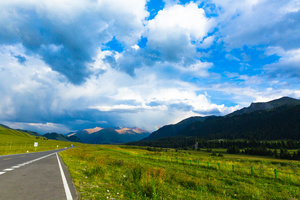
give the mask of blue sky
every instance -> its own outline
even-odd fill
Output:
[[[246,106],[253,102],[264,102],[284,96],[300,98],[300,4],[298,0],[277,1],[269,0],[210,0],[206,1],[166,0],[35,0],[28,1],[19,0],[0,1],[0,122],[15,128],[29,129],[43,133],[54,131],[61,133],[96,127],[140,127],[152,132],[157,127],[176,122],[191,116],[224,115]]]

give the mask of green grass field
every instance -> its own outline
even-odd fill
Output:
[[[10,129],[5,128],[1,126],[0,127],[0,155],[4,155],[22,153],[40,151],[53,150],[58,148],[71,147],[71,144],[76,145],[81,145],[80,143],[62,142],[63,141],[47,140],[42,137],[36,137],[29,135],[26,133]],[[34,142],[38,142],[38,147],[34,148]]]
[[[59,153],[67,166],[81,199],[300,199],[300,162],[247,155],[236,155],[226,154],[225,149],[212,149],[217,155],[222,152],[223,156],[212,156],[210,152],[167,149],[160,151],[149,151],[144,147],[138,147],[118,145],[92,145],[57,141],[34,137],[22,132],[4,128],[0,126],[0,155],[9,154],[31,152],[35,151],[34,141],[39,143],[36,151],[42,151],[60,148],[68,147],[72,144],[78,147]]]
[[[71,174],[74,183],[81,199],[300,199],[300,173],[299,169],[300,165],[299,161],[290,161],[250,156],[224,154],[224,157],[211,156],[210,153],[203,151],[178,151],[172,150],[160,152],[155,152],[144,149],[123,146],[103,145],[94,145],[71,149],[60,153]],[[277,177],[275,177],[275,168],[277,172]]]

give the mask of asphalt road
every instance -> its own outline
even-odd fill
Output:
[[[65,166],[57,153],[64,150],[59,150],[42,152],[22,154],[4,156],[0,156],[0,200],[53,200],[66,200],[78,199],[75,189],[70,178],[70,176]]]

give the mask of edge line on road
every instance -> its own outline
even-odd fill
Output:
[[[64,173],[62,168],[57,152],[56,154],[57,158],[59,166],[59,167],[61,174],[62,179],[65,191],[67,199],[68,200],[73,200],[68,184]]]
[[[30,164],[33,162],[37,161],[52,155],[56,153],[52,153],[50,154],[49,154],[45,156],[32,160],[26,162],[18,165],[19,166],[15,166],[10,168],[3,169],[1,173],[0,171],[0,175],[1,175],[7,172],[12,171],[15,169],[25,165]]]

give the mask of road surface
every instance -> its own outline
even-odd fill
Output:
[[[72,200],[78,198],[68,172],[61,159],[58,155],[58,152],[63,151],[63,150],[58,150],[42,152],[22,154],[2,156],[0,156],[0,200],[53,200]]]

